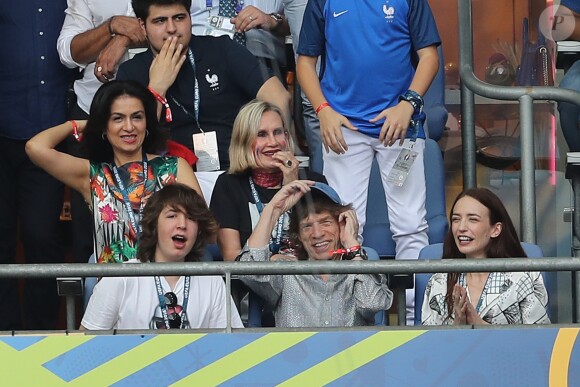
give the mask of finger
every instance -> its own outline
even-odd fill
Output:
[[[339,129],[336,134],[336,138],[338,145],[340,148],[341,153],[345,153],[348,149],[348,145],[346,143],[342,134],[342,131]]]
[[[384,143],[389,127],[387,120],[386,119],[381,128],[381,130],[379,136],[379,141],[380,143]]]
[[[394,130],[390,125],[386,130],[384,138],[382,142],[384,146],[389,146],[393,136],[393,132]]]
[[[402,131],[399,142],[399,146],[403,146],[406,136],[404,135],[404,131]]]
[[[113,78],[106,70],[104,70],[103,66],[100,65],[95,67],[95,69],[94,73],[97,78],[100,82],[105,83],[109,81],[109,80]]]
[[[358,131],[358,128],[352,124],[349,120],[345,118],[341,122],[342,125],[349,129],[354,131]]]
[[[176,67],[179,69],[181,68],[186,59],[186,55],[184,54],[185,53],[181,54],[177,63]]]
[[[178,41],[177,37],[173,36],[172,35],[168,49],[167,54],[173,57],[177,48],[177,41]]]
[[[378,115],[368,121],[374,123],[384,118],[386,118],[385,114],[382,112],[378,114]]]
[[[183,46],[180,42],[176,47],[175,51],[173,52],[171,60],[172,60],[172,64],[175,66],[177,66],[181,60],[182,55],[183,56],[182,52],[183,50]]]
[[[323,142],[325,146],[326,152],[328,153],[330,149],[336,153],[340,153],[338,151],[334,140],[334,136],[330,133],[328,132],[324,132],[323,135]]]
[[[390,145],[394,145],[397,141],[398,139],[399,141],[401,137],[404,136],[404,130],[402,126],[397,126],[397,127],[394,133],[393,134]]]

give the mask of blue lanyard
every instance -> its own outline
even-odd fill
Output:
[[[411,126],[413,127],[413,131],[412,136],[410,139],[411,142],[415,142],[418,136],[420,130],[423,126],[426,118],[426,114],[423,111],[423,107],[421,107],[419,112],[413,114],[412,118],[410,122]]]
[[[272,253],[278,253],[281,243],[283,224],[285,213],[283,213],[278,219],[276,229],[276,238],[274,242],[270,236],[269,248]],[[261,217],[264,206],[260,199],[254,183],[252,178],[250,175],[249,180],[250,186],[255,203]]]
[[[166,328],[166,329],[170,329],[170,326],[168,314],[167,307],[163,290],[159,276],[154,276],[159,300],[159,304]],[[190,276],[185,276],[184,293],[184,297],[182,305],[181,323],[180,330],[187,326],[187,315],[186,311],[188,303],[190,286]]]
[[[141,222],[144,206],[143,195],[144,197],[146,189],[148,178],[148,163],[146,154],[143,151],[143,157],[142,161],[143,165],[143,191],[142,195],[140,199],[139,216],[139,225],[137,223],[133,209],[125,186],[123,182],[120,177],[117,166],[115,164],[113,167],[114,176],[118,187],[123,197],[123,201],[128,214],[131,226],[138,240],[142,231],[142,227]]]
[[[205,133],[201,128],[199,121],[200,97],[199,85],[198,80],[196,74],[196,66],[195,59],[193,53],[191,49],[188,49],[188,55],[189,61],[193,70],[194,82],[194,115],[189,111],[178,101],[172,96],[170,96],[173,102],[178,106],[188,115],[194,118],[196,122],[198,128],[201,133]]]

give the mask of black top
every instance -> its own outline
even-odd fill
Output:
[[[217,180],[212,195],[210,207],[216,217],[220,228],[228,228],[238,230],[240,234],[240,245],[244,246],[259,219],[259,213],[254,200],[249,183],[249,173],[237,174],[222,173]],[[268,189],[255,185],[257,191],[261,202],[266,205],[280,189]],[[307,172],[301,169],[299,172],[299,178],[312,180],[327,183],[326,179],[324,176],[314,172]],[[286,232],[289,226],[285,223],[283,231]]]
[[[205,132],[216,131],[221,170],[226,170],[229,166],[228,148],[230,143],[233,124],[236,116],[243,105],[255,98],[262,85],[270,78],[272,74],[261,71],[257,60],[248,50],[226,36],[217,37],[192,35],[190,47],[194,56],[200,97],[199,118],[201,129]],[[194,106],[194,71],[187,57],[174,83],[169,89],[166,96],[172,112],[173,120],[169,125],[172,139],[193,150],[192,134],[200,133],[195,119]],[[121,65],[116,78],[120,80],[135,80],[147,86],[149,82],[149,69],[153,59],[151,48]],[[164,111],[161,116],[163,121],[165,115]],[[174,100],[184,107],[179,107]]]

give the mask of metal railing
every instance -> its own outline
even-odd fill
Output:
[[[58,278],[81,277],[112,277],[196,275],[223,275],[226,279],[227,300],[231,295],[231,283],[232,275],[263,275],[267,274],[274,275],[288,274],[292,275],[307,274],[401,274],[424,273],[469,272],[511,272],[542,271],[546,272],[563,271],[575,272],[576,280],[573,285],[574,301],[580,303],[580,260],[568,258],[496,258],[478,260],[456,259],[434,260],[392,260],[370,261],[333,261],[317,262],[309,261],[287,262],[206,262],[173,263],[111,264],[15,264],[0,265],[0,278]],[[231,302],[226,303],[227,326],[226,332],[231,332]],[[75,330],[74,321],[74,312],[71,317],[67,312],[67,326],[69,330]],[[575,304],[574,322],[580,322],[580,305]]]
[[[533,100],[556,100],[568,102],[580,105],[580,93],[555,87],[536,86],[532,87],[522,86],[513,86],[507,87],[488,84],[480,80],[475,76],[473,68],[472,0],[458,0],[459,30],[459,54],[461,86],[461,111],[462,119],[461,123],[463,150],[463,188],[472,188],[476,186],[476,162],[474,93],[486,97],[494,99],[519,101],[520,116],[521,172],[521,200],[520,205],[522,240],[531,243],[536,243],[536,226],[535,167],[533,121]]]

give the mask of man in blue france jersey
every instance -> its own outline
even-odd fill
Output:
[[[425,203],[426,193],[423,159],[425,133],[420,125],[410,125],[412,118],[414,123],[424,121],[422,97],[429,87],[437,72],[439,63],[437,50],[440,40],[433,16],[426,0],[309,0],[304,16],[298,51],[297,75],[301,86],[318,115],[324,147],[324,172],[330,185],[336,189],[345,202],[353,202],[360,224],[360,235],[364,227],[368,186],[373,158],[377,158],[385,192],[391,228],[396,246],[396,258],[416,260],[422,247],[428,244]],[[407,292],[407,319],[412,322],[414,295],[412,290]],[[323,70],[320,81],[314,67],[319,55],[323,58]]]

